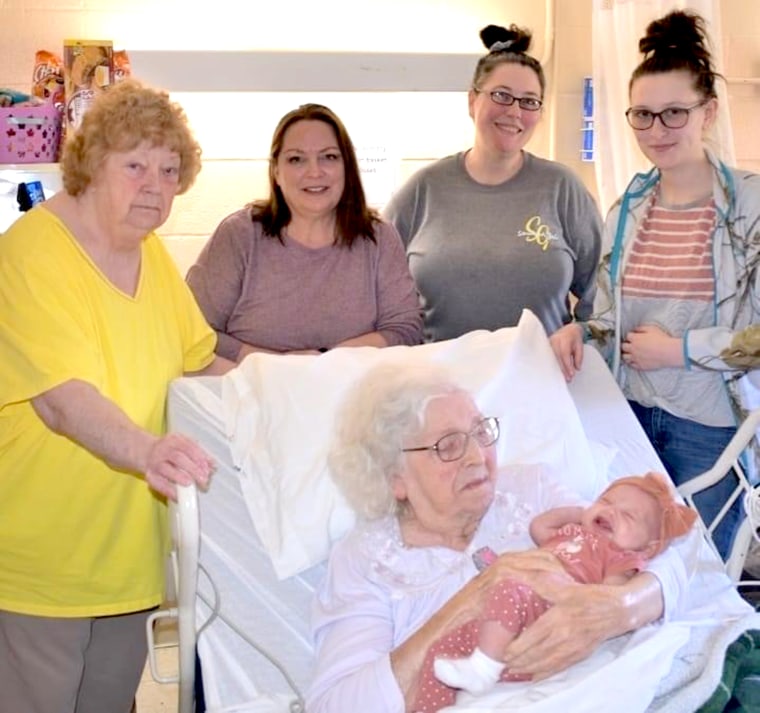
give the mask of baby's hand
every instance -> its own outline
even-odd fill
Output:
[[[473,554],[473,560],[475,565],[479,572],[481,572],[496,561],[497,557],[496,553],[489,547],[482,547]]]

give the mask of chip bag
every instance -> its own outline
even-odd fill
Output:
[[[35,57],[32,84],[31,95],[47,103],[51,103],[62,108],[64,104],[64,76],[63,64],[60,57],[51,52],[44,50],[37,50]]]

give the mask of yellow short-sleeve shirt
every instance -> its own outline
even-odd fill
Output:
[[[0,609],[41,616],[73,617],[110,615],[155,607],[162,600],[164,563],[167,546],[166,504],[149,489],[142,474],[115,470],[72,441],[49,430],[35,414],[30,399],[73,378],[88,382],[125,411],[134,422],[157,435],[165,430],[165,403],[169,382],[185,372],[201,370],[213,360],[215,337],[157,235],[151,234],[143,240],[141,272],[135,296],[126,295],[105,278],[64,225],[42,205],[23,216],[0,239]]]

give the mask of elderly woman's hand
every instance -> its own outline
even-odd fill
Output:
[[[503,659],[510,673],[522,674],[530,673],[537,679],[544,678],[588,657],[605,640],[616,634],[624,633],[626,627],[621,623],[625,620],[622,593],[615,587],[601,585],[561,584],[547,582],[544,586],[543,596],[553,602],[553,606],[533,623],[505,649]]]
[[[663,603],[660,585],[655,576],[643,571],[624,585],[597,585],[562,582],[552,574],[537,575],[531,578],[530,585],[544,598],[551,602],[552,607],[519,635],[505,650],[503,659],[509,671],[518,674],[532,673],[536,679],[544,678],[586,658],[605,640],[636,629],[662,615]]]
[[[176,484],[188,485],[194,482],[205,488],[215,464],[200,446],[185,436],[174,434],[159,437],[136,425],[117,404],[106,398],[90,383],[72,379],[32,399],[33,408],[40,418],[53,432],[64,435],[105,460],[113,467],[143,473],[151,488],[172,499],[176,499]]]
[[[656,578],[648,573],[640,573],[623,586],[579,584],[565,570],[554,555],[546,551],[538,549],[524,552],[503,554],[471,583],[476,586],[477,606],[482,606],[491,587],[508,576],[528,585],[553,605],[550,609],[520,634],[505,650],[503,658],[510,673],[532,674],[537,680],[554,674],[589,656],[603,641],[635,629],[661,616],[663,606],[660,587]]]
[[[511,552],[503,554],[476,578],[482,582],[482,589],[488,590],[492,586],[506,578],[513,578],[531,587],[542,582],[553,582],[558,585],[575,582],[561,565],[556,556],[547,551],[538,549],[519,552]]]
[[[215,467],[214,462],[197,443],[180,434],[172,433],[156,439],[149,451],[145,474],[148,485],[157,492],[173,500],[177,499],[176,486],[195,484],[205,491]]]

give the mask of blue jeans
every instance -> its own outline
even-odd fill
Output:
[[[201,664],[196,645],[195,657],[194,697],[195,697],[194,713],[205,713],[206,709]]]
[[[648,408],[629,400],[630,405],[672,479],[677,486],[710,469],[736,432],[736,427],[718,427],[706,426],[693,421],[675,416],[659,408]],[[725,477],[709,488],[694,496],[694,501],[703,520],[709,524],[740,482],[732,470]],[[713,539],[719,552],[724,559],[728,556],[735,535],[744,516],[742,502],[740,497],[733,505],[713,534]]]

